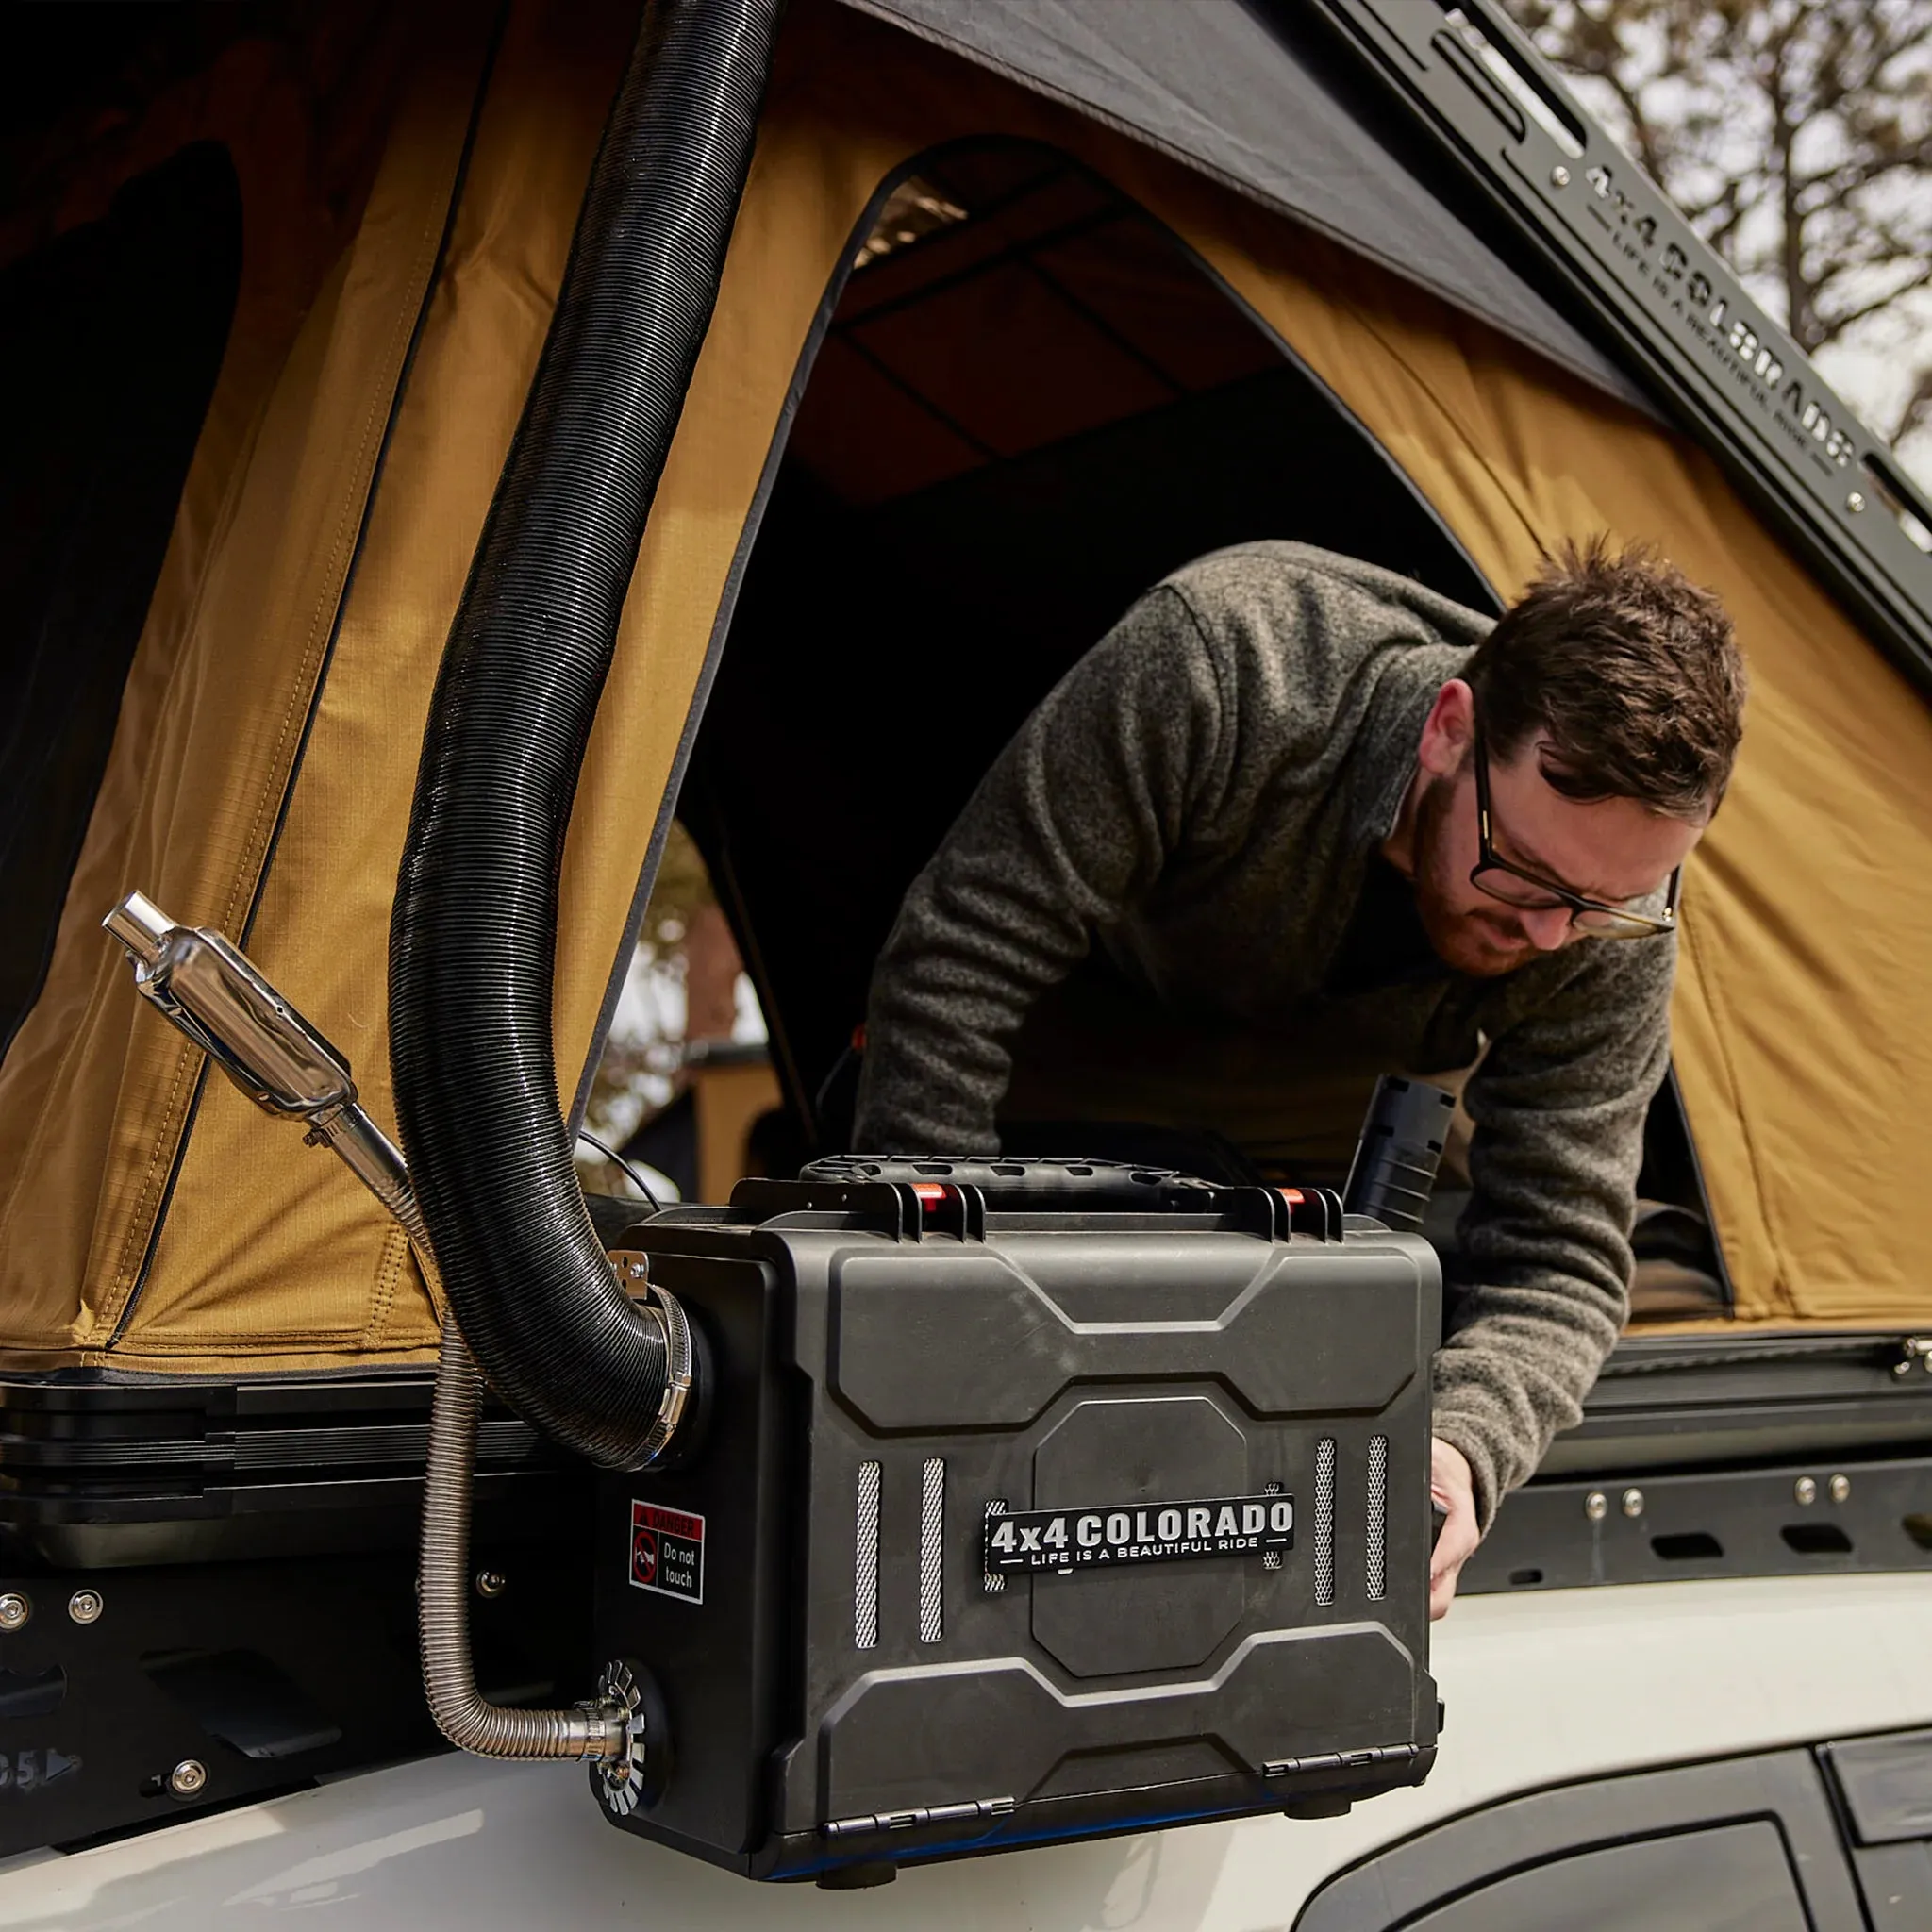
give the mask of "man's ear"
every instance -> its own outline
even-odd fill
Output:
[[[1424,771],[1432,776],[1451,777],[1460,771],[1473,744],[1474,726],[1474,697],[1471,687],[1460,678],[1451,678],[1440,688],[1423,728],[1417,760]]]

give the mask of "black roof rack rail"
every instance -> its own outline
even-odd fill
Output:
[[[1803,352],[1568,90],[1548,62],[1490,0],[1318,0],[1319,10],[1525,235],[1694,433],[1919,688],[1932,693],[1932,504],[1904,475],[1891,452],[1824,383]]]

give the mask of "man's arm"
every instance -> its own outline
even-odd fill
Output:
[[[1579,942],[1576,972],[1546,1006],[1494,1041],[1464,1094],[1476,1131],[1470,1149],[1474,1197],[1459,1229],[1469,1287],[1435,1367],[1435,1431],[1468,1459],[1480,1524],[1486,1528],[1504,1494],[1531,1475],[1554,1435],[1579,1421],[1582,1404],[1626,1318],[1631,1256],[1628,1241],[1646,1109],[1667,1069],[1674,940]]]
[[[1092,938],[1151,886],[1198,808],[1226,783],[1225,697],[1218,666],[1181,594],[1165,585],[1146,594],[1047,696],[989,772],[937,854],[910,888],[874,975],[854,1143],[868,1152],[978,1152],[995,1149],[994,1115],[1011,1072],[1008,1042],[1034,1001],[1084,957]]]

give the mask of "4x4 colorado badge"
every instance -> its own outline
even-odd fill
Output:
[[[1290,1494],[1271,1494],[1157,1504],[1064,1508],[988,1515],[984,1534],[984,1562],[989,1576],[1007,1572],[1066,1572],[1096,1566],[1268,1554],[1292,1548],[1295,1507]]]

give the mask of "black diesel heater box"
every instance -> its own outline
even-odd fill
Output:
[[[821,1163],[797,1182],[741,1182],[728,1208],[675,1208],[634,1227],[623,1244],[689,1311],[711,1361],[712,1409],[681,1468],[605,1478],[598,1507],[598,1655],[629,1660],[663,1698],[670,1743],[641,1788],[592,1785],[623,1826],[754,1877],[884,1878],[896,1862],[1275,1809],[1316,1816],[1427,1775],[1440,1712],[1427,1667],[1429,1358],[1440,1333],[1438,1262],[1425,1241],[1343,1212],[1333,1193],[1209,1186],[1169,1173],[1086,1162],[842,1160]]]

